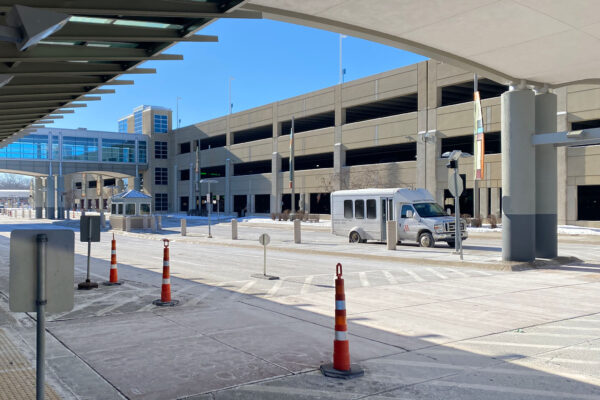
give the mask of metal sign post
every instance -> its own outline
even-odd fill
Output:
[[[263,245],[264,254],[263,261],[263,274],[252,274],[251,276],[255,278],[265,279],[270,280],[278,280],[279,278],[278,276],[268,275],[267,276],[266,269],[267,260],[266,253],[267,246],[270,242],[270,237],[268,234],[264,233],[260,235],[259,240],[258,240],[261,245]]]
[[[462,179],[458,175],[458,159],[457,161],[456,168],[454,171],[455,202],[455,252],[459,254],[461,260],[463,260],[462,243],[462,234],[460,216],[460,196],[463,190],[457,190],[460,188],[462,189],[462,185],[459,186],[458,180],[460,179],[462,184]]]
[[[36,316],[37,321],[36,342],[36,400],[44,400],[45,350],[45,306],[47,303],[45,286],[46,276],[47,246],[48,238],[47,234],[38,234],[36,239],[37,251],[37,281]]]
[[[74,291],[73,287],[74,273],[74,234],[72,230],[58,229],[50,230],[15,230],[11,233],[10,242],[9,303],[10,310],[14,312],[36,312],[37,316],[36,339],[36,400],[44,400],[45,360],[45,312],[63,312],[72,310],[74,302]]]
[[[90,281],[90,270],[91,248],[91,242],[100,242],[100,216],[93,216],[87,215],[81,217],[80,224],[80,242],[88,242],[87,269],[86,281],[78,284],[78,290],[90,290],[94,288],[98,288],[98,283]]]

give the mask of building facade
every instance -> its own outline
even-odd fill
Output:
[[[431,60],[405,67],[174,130],[170,130],[170,116],[167,129],[150,131],[149,168],[143,177],[143,188],[154,197],[156,211],[185,212],[196,209],[204,210],[208,185],[198,181],[209,178],[215,181],[211,186],[212,198],[222,212],[268,214],[291,208],[291,190],[289,184],[289,142],[292,118],[294,119],[296,207],[312,213],[329,214],[329,193],[335,190],[370,187],[422,187],[430,191],[445,208],[454,209],[454,201],[448,190],[448,170],[442,153],[456,149],[473,153],[473,74],[449,65]],[[472,157],[461,160],[460,173],[466,188],[461,200],[461,212],[475,216],[501,215],[502,201],[500,116],[500,95],[509,88],[479,76],[486,144],[484,180],[474,182]],[[600,146],[558,148],[558,218],[560,223],[600,227]],[[592,85],[578,85],[557,89],[559,109],[557,116],[559,130],[573,130],[600,126],[600,87]],[[143,106],[119,123],[119,127],[130,131],[137,129],[135,120],[157,124]]]

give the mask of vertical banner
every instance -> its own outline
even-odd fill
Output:
[[[480,95],[477,90],[474,94],[474,159],[474,167],[475,171],[474,178],[476,180],[482,180],[484,175],[484,160],[485,156],[484,133]]]

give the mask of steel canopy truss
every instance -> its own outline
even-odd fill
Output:
[[[156,73],[154,68],[139,68],[140,64],[148,60],[182,60],[182,55],[162,53],[177,42],[217,42],[217,36],[199,35],[194,33],[217,18],[261,18],[261,13],[236,10],[242,0],[174,0],[28,0],[14,1],[0,0],[0,24],[4,23],[4,16],[15,4],[64,13],[72,16],[65,26],[38,44],[24,51],[18,51],[13,43],[0,42],[0,75],[13,77],[4,86],[0,86],[0,141],[2,146],[43,123],[52,123],[53,119],[62,118],[59,114],[73,113],[75,108],[86,106],[85,101],[101,100],[98,95],[114,93],[114,90],[99,87],[134,84],[132,80],[116,80],[120,75]]]

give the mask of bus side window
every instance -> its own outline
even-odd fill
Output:
[[[413,215],[414,214],[414,210],[412,206],[413,205],[403,205],[401,211],[401,218],[406,218],[406,215],[407,211],[413,211]]]
[[[364,200],[355,200],[355,208],[354,212],[355,216],[355,219],[364,219]]]
[[[344,200],[344,218],[347,219],[352,219],[353,217],[353,211],[352,200]]]
[[[369,199],[366,201],[367,209],[367,219],[376,219],[377,217],[377,213],[376,200],[374,199]]]

